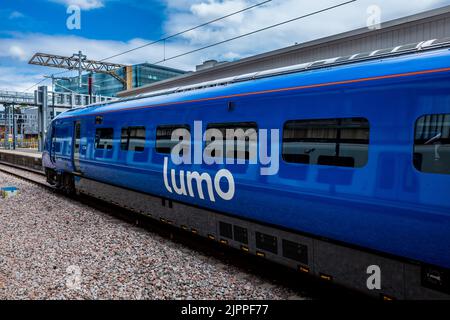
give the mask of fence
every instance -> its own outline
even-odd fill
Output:
[[[28,139],[16,139],[16,148],[20,148],[37,149],[39,144],[39,142],[37,138],[32,138]],[[1,137],[0,142],[0,148],[5,148],[6,145],[7,149],[11,147],[12,149],[12,145],[13,141],[9,138],[5,145],[5,139]]]

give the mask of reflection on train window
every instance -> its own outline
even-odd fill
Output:
[[[450,114],[435,114],[433,115],[427,115],[423,116],[417,120],[415,128],[414,156],[413,158],[414,166],[420,171],[430,173],[435,173],[450,174]]]
[[[289,121],[284,125],[282,154],[285,161],[294,163],[311,164],[360,168],[365,166],[368,160],[369,130],[369,123],[367,119],[363,118],[339,118],[337,119],[301,120]]]
[[[206,146],[208,146],[217,139],[221,138],[223,142],[222,148],[214,148],[211,152],[211,157],[223,157],[223,155],[218,153],[222,150],[226,158],[235,159],[243,159],[248,160],[251,158],[253,159],[257,157],[257,124],[254,122],[244,122],[240,123],[224,123],[208,124],[206,134]]]
[[[176,146],[182,138],[179,138],[179,140],[172,140],[172,134],[175,130],[180,129],[185,129],[182,131],[177,132],[181,134],[185,133],[189,133],[190,129],[189,125],[162,125],[157,127],[156,132],[156,151],[159,153],[163,153],[168,154],[171,152],[172,148]],[[184,138],[188,140],[188,137]]]
[[[95,144],[95,148],[98,149],[104,149],[111,150],[113,147],[113,129],[111,128],[98,128],[97,130],[96,128]]]
[[[62,156],[71,156],[72,133],[68,124],[62,124],[55,127],[55,132],[53,142],[53,149],[54,153],[59,155]]]
[[[141,126],[137,127],[128,127],[122,128],[121,133],[121,150],[128,151],[128,150],[133,151],[140,152],[144,151],[145,143],[145,127]]]

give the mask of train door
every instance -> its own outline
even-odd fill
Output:
[[[73,167],[75,172],[81,172],[80,169],[80,160],[81,140],[81,122],[79,121],[75,121],[74,124],[74,131],[73,152]]]
[[[51,127],[51,134],[49,142],[48,149],[49,155],[52,163],[54,163],[56,162],[56,158],[55,154],[56,150],[56,129],[54,124],[52,124]]]

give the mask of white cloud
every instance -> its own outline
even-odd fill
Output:
[[[11,58],[26,62],[32,57],[34,53],[39,52],[70,56],[80,50],[91,59],[100,60],[113,55],[145,44],[151,42],[151,40],[139,39],[133,39],[126,42],[107,40],[97,40],[76,36],[56,36],[41,34],[31,34],[15,33],[13,38],[0,38],[0,58]],[[163,43],[159,43],[136,51],[130,54],[123,55],[108,61],[127,64],[134,64],[144,62],[148,62],[152,63],[164,59],[164,47]],[[172,56],[186,51],[191,48],[181,43],[176,42],[167,44],[165,49],[166,57]],[[189,57],[172,63],[173,67],[185,67],[192,66],[193,58]],[[60,45],[64,42],[64,46]]]
[[[195,65],[209,59],[226,60],[233,60],[303,42],[365,26],[368,17],[366,8],[376,3],[381,9],[381,20],[385,21],[450,4],[450,0],[361,0],[352,4],[313,16],[234,41],[230,42],[169,61],[162,65],[187,70],[195,70]],[[285,0],[281,1],[273,1],[265,5],[171,39],[165,45],[159,43],[113,59],[111,62],[130,64],[161,61],[165,57],[171,57],[188,51],[242,34],[339,3],[339,0],[318,0],[314,1]],[[25,65],[35,52],[51,53],[69,56],[81,49],[91,59],[102,59],[149,42],[153,39],[131,39],[127,41],[96,40],[77,36],[69,36],[16,33],[7,38],[0,38],[0,58],[9,59],[24,66],[19,72],[30,70],[29,76],[34,79],[39,75],[65,71],[60,69],[31,66]],[[165,32],[169,35],[252,5],[264,0],[165,0],[167,17],[165,23]],[[112,0],[50,0],[67,4],[76,2],[92,9]],[[9,83],[10,87],[24,87],[22,81],[28,83],[24,78],[11,74]]]
[[[42,75],[39,73],[35,73],[31,72],[25,67],[21,68],[15,67],[6,67],[0,66],[0,90],[4,90],[17,91],[21,92],[27,89],[42,79]]]
[[[190,6],[190,10],[193,15],[199,18],[210,20],[221,17],[227,13],[237,12],[249,6],[249,1],[242,0],[228,1],[219,2],[219,1],[210,0],[205,2],[196,3]],[[227,19],[227,24],[234,23],[242,23],[243,15],[233,15]]]
[[[100,8],[104,7],[104,1],[102,0],[50,0],[50,1],[66,5],[66,6],[75,5],[79,7],[83,10],[88,10]]]
[[[14,19],[23,18],[24,16],[24,14],[18,11],[14,11],[12,12],[11,12],[8,18],[11,20]]]
[[[234,58],[252,55],[335,34],[366,26],[368,17],[367,8],[375,4],[381,8],[381,21],[385,21],[431,9],[450,3],[448,0],[360,0],[353,3],[308,17],[234,41],[227,43],[206,51],[212,56],[208,58],[226,57],[228,52],[232,52]],[[344,2],[344,0],[320,0],[314,1],[285,0],[281,1],[274,1],[204,27],[184,34],[179,37],[194,47],[199,47],[235,37],[258,29],[313,12]],[[192,1],[178,0],[166,0],[169,15],[164,28],[169,35],[210,20],[237,11],[263,1],[264,0],[196,0]]]
[[[33,79],[41,79],[42,75],[48,75],[53,73],[64,72],[64,69],[27,65],[29,60],[36,52],[48,53],[66,56],[71,56],[80,50],[87,55],[89,59],[99,60],[115,54],[121,52],[134,48],[150,42],[150,40],[138,39],[133,39],[128,42],[104,40],[96,40],[75,36],[54,36],[42,34],[27,34],[15,33],[14,37],[6,38],[0,38],[0,59],[8,59],[15,65],[22,66],[20,71],[11,69],[9,71],[18,72],[28,71],[28,75],[32,75]],[[129,64],[136,64],[144,62],[154,63],[164,59],[164,51],[166,52],[166,57],[173,56],[191,49],[186,44],[175,43],[167,44],[164,50],[164,45],[160,43],[136,51],[131,54],[121,56],[109,61],[118,63]],[[189,55],[179,59],[173,60],[170,64],[162,63],[164,65],[185,70],[190,70],[202,60],[200,53],[195,55]],[[18,90],[33,84],[28,85],[31,81],[23,81],[25,76],[18,76],[14,73],[2,74],[2,76],[5,80],[9,77],[9,82],[3,82],[9,86],[10,90]],[[61,75],[64,76],[74,76],[77,71],[71,71]],[[65,46],[60,46],[62,42]]]
[[[9,54],[12,58],[16,58],[23,61],[24,60],[27,58],[26,55],[25,51],[19,46],[15,45],[13,45],[9,47]]]

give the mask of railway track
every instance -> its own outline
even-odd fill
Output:
[[[46,183],[46,178],[44,172],[19,166],[3,162],[0,161],[0,172],[4,172],[4,173],[12,175],[16,177],[33,183],[38,184],[55,192],[55,189]]]
[[[182,244],[201,253],[218,259],[224,263],[236,266],[249,273],[255,274],[261,277],[287,287],[299,293],[300,296],[305,296],[314,299],[340,299],[365,300],[370,298],[348,289],[304,275],[286,267],[279,265],[256,256],[246,254],[238,250],[231,248],[212,240],[206,239],[180,229],[110,203],[84,195],[68,195],[61,192],[47,183],[44,172],[0,162],[0,171],[44,188],[51,192],[55,192],[66,198],[80,202],[106,214],[139,226],[150,232],[156,233],[170,241]]]

